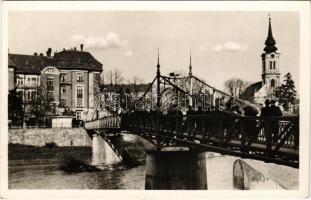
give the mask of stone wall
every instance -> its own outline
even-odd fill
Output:
[[[51,128],[49,129],[9,129],[9,143],[16,144],[30,145],[37,146],[43,146],[47,143],[53,142],[60,146],[92,146],[92,139],[88,135],[86,131],[82,128]]]

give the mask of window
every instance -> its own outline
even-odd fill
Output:
[[[271,87],[275,87],[275,80],[273,78],[271,81]]]
[[[272,68],[273,66],[272,65],[272,61],[270,61],[270,69],[274,69]]]
[[[32,81],[31,84],[34,85],[35,85],[37,81],[35,77],[31,79],[33,80]]]
[[[49,68],[48,67],[47,72],[52,73],[54,72],[54,69],[53,68]]]
[[[23,79],[19,78],[17,81],[18,86],[19,85],[23,85]]]
[[[82,86],[77,86],[77,98],[83,98],[83,90]]]
[[[62,94],[66,94],[66,87],[61,87],[61,92]]]
[[[76,111],[76,117],[77,119],[81,119],[81,115],[82,111]]]
[[[67,99],[61,99],[61,104],[64,108],[65,107],[67,103]]]
[[[78,98],[77,101],[77,107],[83,107],[83,100],[80,98]]]
[[[31,96],[32,99],[35,99],[37,94],[36,95],[36,91],[32,91]]]
[[[50,77],[48,77],[47,80],[47,88],[48,92],[53,92],[54,90],[54,79]]]
[[[27,99],[30,100],[31,96],[31,91],[27,91]]]
[[[275,67],[275,61],[273,61],[273,69],[277,69]]]
[[[77,73],[77,82],[83,82],[83,77],[81,73]]]
[[[81,86],[77,86],[77,96],[76,103],[77,107],[83,107],[83,87]]]
[[[60,75],[61,82],[65,82],[66,81],[65,76],[67,75],[63,73],[63,74]]]
[[[28,81],[30,84],[30,77],[28,77]]]

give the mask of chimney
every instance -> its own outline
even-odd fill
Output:
[[[63,48],[63,51],[65,51],[65,48]]]
[[[40,56],[43,56],[43,53],[40,53]]]
[[[74,47],[74,51],[76,51],[76,47]]]
[[[34,56],[38,56],[37,52],[34,52]]]
[[[46,53],[47,57],[51,57],[52,49],[50,48],[49,47]]]
[[[80,50],[83,51],[83,46],[85,45],[81,44],[80,45]]]

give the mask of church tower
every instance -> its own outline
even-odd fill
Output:
[[[262,85],[266,87],[272,96],[274,88],[280,85],[280,78],[279,63],[279,59],[280,53],[277,53],[277,49],[275,40],[273,37],[271,25],[271,19],[269,14],[269,19],[268,36],[265,42],[265,44],[264,53],[261,55],[262,59]]]

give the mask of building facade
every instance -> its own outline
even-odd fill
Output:
[[[86,118],[95,109],[94,98],[94,92],[96,85],[96,81],[102,71],[102,64],[93,57],[89,52],[83,51],[83,45],[81,45],[80,51],[75,48],[70,50],[64,50],[53,55],[51,55],[51,49],[48,50],[46,56],[36,54],[32,55],[9,54],[9,89],[15,88],[22,94],[24,103],[26,103],[34,97],[38,91],[38,88],[44,88],[45,92],[53,97],[53,103],[57,109],[58,116],[64,114],[65,110],[75,111],[77,119]]]

